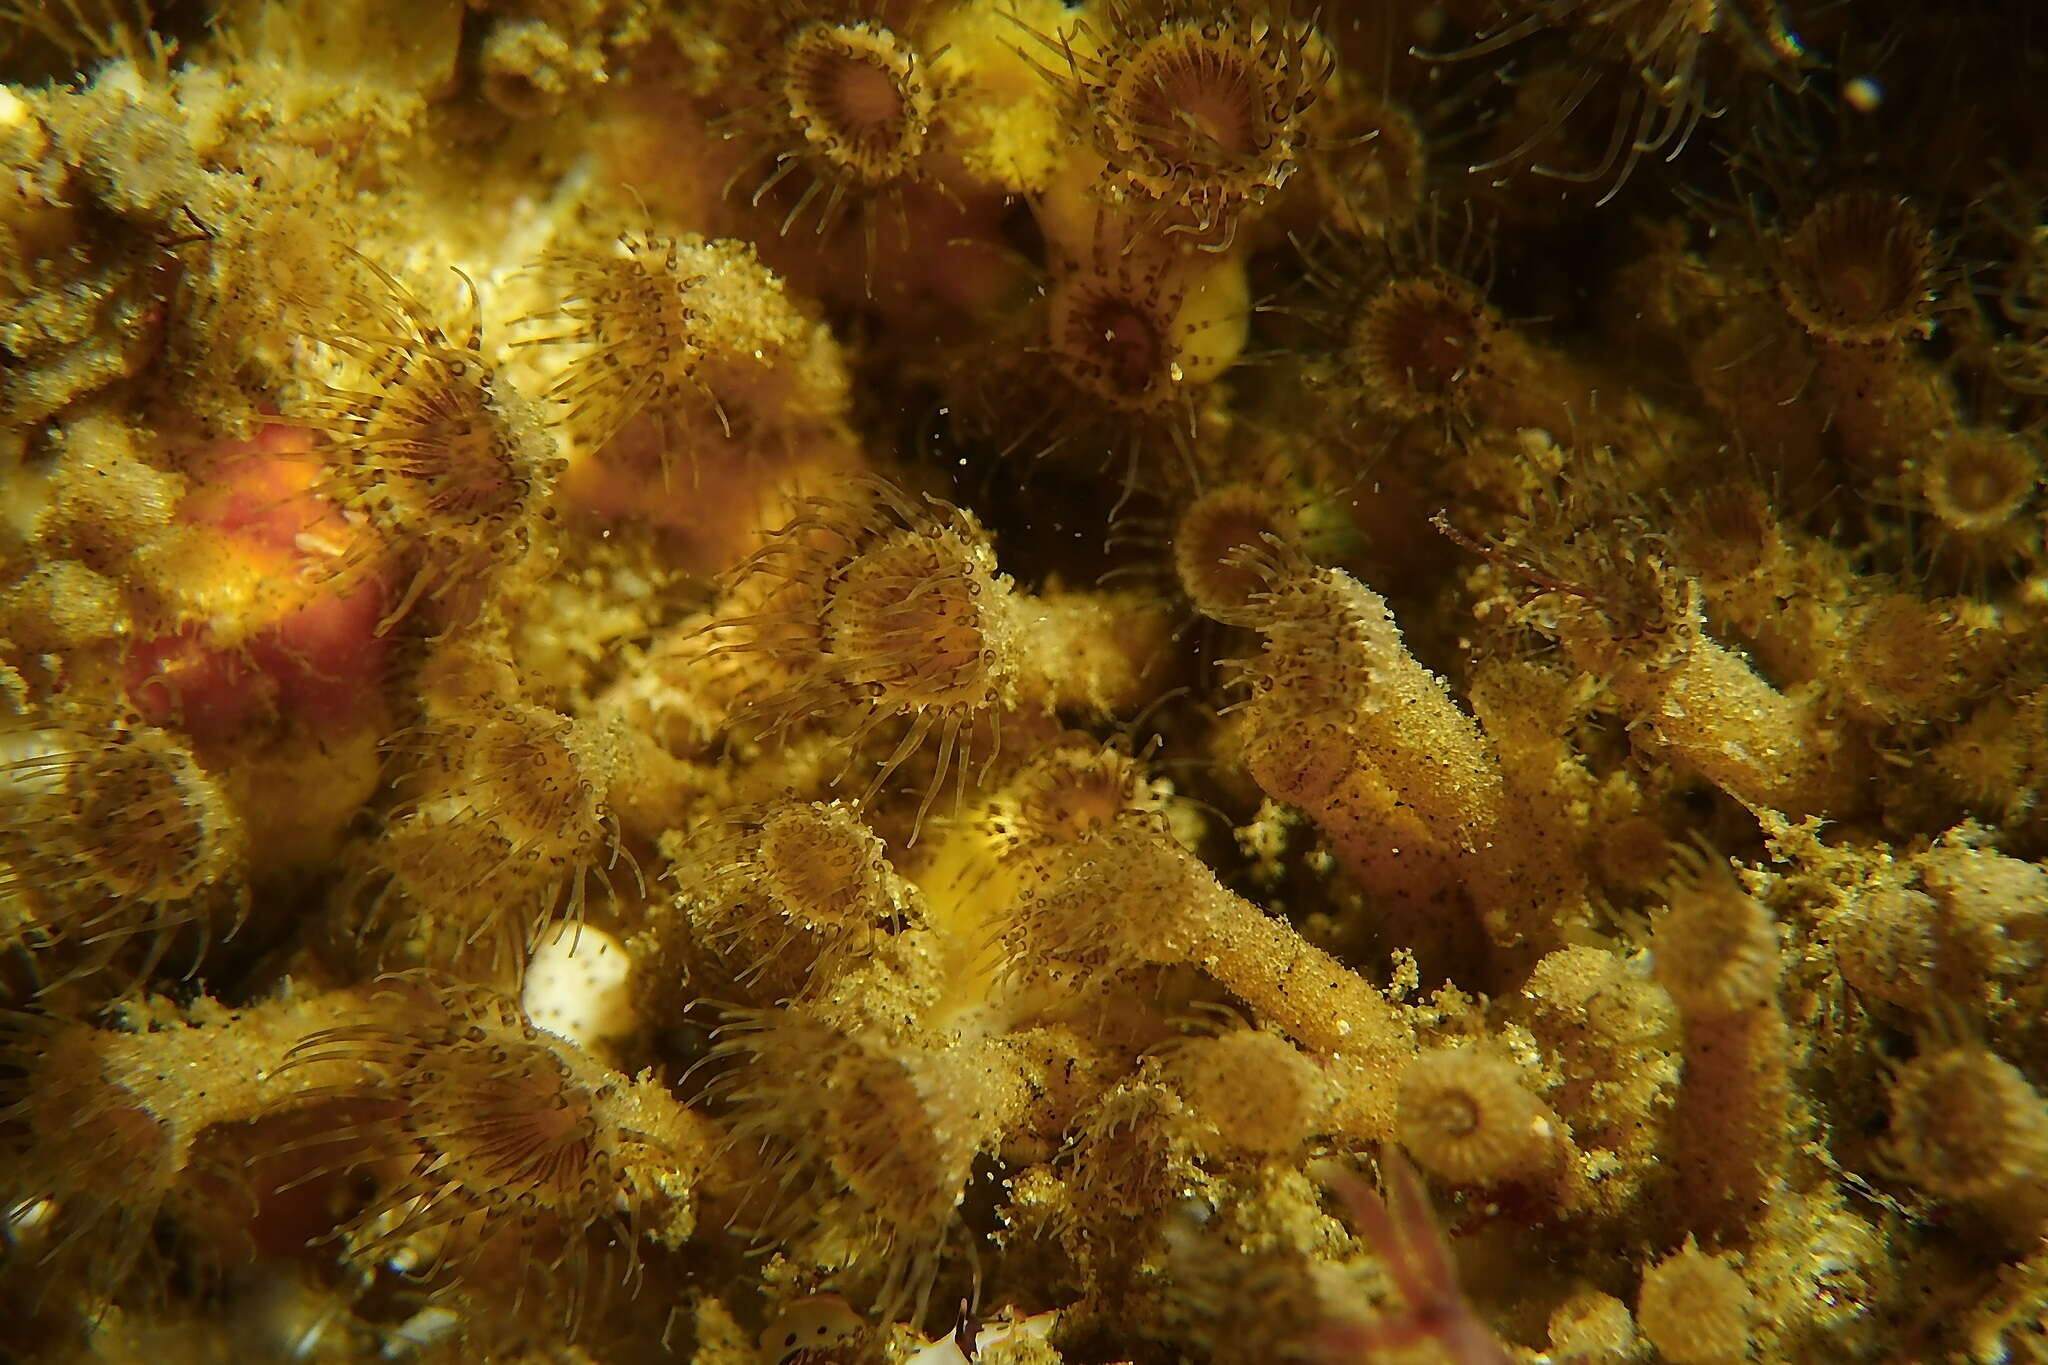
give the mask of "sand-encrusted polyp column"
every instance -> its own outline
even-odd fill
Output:
[[[1809,337],[1815,358],[1811,401],[1828,412],[1832,435],[1853,469],[1872,472],[1891,468],[1928,433],[1956,425],[1955,394],[1915,345],[1928,331],[1933,298],[1928,279],[1936,249],[1929,229],[1906,199],[1869,190],[1834,194],[1813,206],[1791,230],[1771,243],[1778,294],[1787,313]]]
[[[1052,958],[1105,972],[1162,966],[1195,966],[1250,1006],[1257,1018],[1276,1027],[1324,1061],[1344,1093],[1333,1105],[1332,1127],[1368,1142],[1384,1140],[1393,1132],[1393,1084],[1414,1049],[1411,1025],[1380,991],[1332,956],[1304,940],[1292,926],[1224,888],[1209,870],[1154,821],[1135,817],[1079,838],[1046,858],[1003,920],[1001,939],[1020,971]]]
[[[1684,1026],[1684,1067],[1668,1160],[1685,1224],[1700,1236],[1739,1242],[1764,1214],[1768,1203],[1781,1189],[1793,1142],[1789,1065],[1792,1041],[1778,995],[1783,970],[1776,928],[1769,912],[1743,889],[1726,860],[1691,848],[1679,848],[1680,869],[1668,888],[1668,907],[1656,924],[1652,945],[1656,978],[1678,1004]]]
[[[882,478],[861,477],[812,500],[724,578],[720,603],[655,646],[659,685],[617,698],[626,718],[646,717],[688,747],[728,731],[746,732],[787,752],[796,733],[813,726],[833,729],[846,772],[868,747],[866,798],[872,798],[923,748],[936,752],[916,815],[920,823],[950,780],[960,792],[970,771],[1000,749],[1003,719],[1010,713],[1068,711],[1099,715],[1140,702],[1169,629],[1166,612],[1127,594],[1025,593],[999,571],[992,539],[973,514],[936,499],[920,499]]]
[[[719,998],[741,1004],[801,999],[832,991],[846,972],[880,952],[891,929],[924,923],[923,900],[891,864],[882,841],[848,804],[784,801],[708,823],[691,838],[670,841],[672,875],[682,888],[674,914],[653,919],[648,954],[695,962],[696,990],[716,981]],[[661,988],[675,990],[681,983],[664,981]]]
[[[2048,1102],[2021,1070],[1983,1045],[1974,1042],[1930,1043],[1924,1052],[1899,1068],[1892,1079],[1888,1154],[1899,1172],[1925,1195],[1973,1210],[2015,1246],[2037,1245],[2048,1224]]]
[[[1574,1212],[1589,1202],[1578,1149],[1567,1126],[1529,1084],[1529,1076],[1502,1050],[1484,1044],[1438,1046],[1420,1053],[1403,1072],[1397,1092],[1397,1128],[1400,1143],[1427,1172],[1453,1184],[1484,1187],[1519,1186],[1539,1200],[1556,1205],[1561,1212]]]
[[[404,797],[364,849],[339,895],[371,955],[385,967],[426,965],[510,985],[550,918],[579,919],[595,890],[637,882],[637,870],[621,852],[609,795],[616,767],[617,737],[610,728],[576,720],[549,708],[486,693],[462,699],[445,718],[418,728],[415,739],[422,756],[396,783]]]
[[[1638,1298],[1638,1318],[1643,1333],[1672,1365],[1737,1365],[1750,1357],[1755,1300],[1740,1271],[1726,1258],[1704,1254],[1690,1238],[1680,1250],[1664,1258],[1645,1273]]]
[[[354,992],[305,999],[285,999],[234,1014],[204,1001],[190,1016],[152,1020],[148,1002],[129,1007],[130,1029],[101,1029],[83,1021],[28,1014],[0,1016],[0,1061],[21,1077],[0,1094],[0,1111],[14,1128],[0,1180],[0,1196],[15,1213],[14,1234],[40,1258],[9,1269],[59,1284],[75,1271],[91,1297],[113,1292],[147,1249],[156,1216],[206,1156],[201,1138],[216,1125],[249,1121],[305,1089],[346,1079],[345,1067],[310,1066],[279,1074],[287,1050],[307,1032],[336,1025],[363,1005]]]
[[[1491,742],[1474,719],[1456,704],[1445,682],[1409,653],[1384,598],[1340,569],[1315,569],[1274,557],[1264,564],[1267,587],[1250,600],[1241,620],[1265,637],[1261,653],[1236,665],[1251,691],[1245,722],[1245,757],[1252,774],[1270,795],[1306,809],[1349,871],[1381,899],[1376,910],[1405,922],[1441,917],[1468,895],[1494,940],[1511,943],[1548,928],[1581,893],[1580,878],[1554,846],[1530,838]]]
[[[1569,1127],[1572,1139],[1598,1174],[1587,1193],[1592,1207],[1603,1216],[1614,1216],[1634,1204],[1655,1175],[1671,1112],[1670,1099],[1679,1082],[1680,1058],[1667,1049],[1677,1024],[1672,1001],[1640,965],[1604,948],[1579,944],[1547,955],[1537,964],[1510,1005],[1515,1020],[1527,1029],[1547,1056],[1546,1071],[1560,1081],[1543,1097]]]
[[[1817,707],[1779,692],[1753,671],[1741,654],[1700,636],[1669,669],[1632,669],[1615,677],[1616,689],[1630,702],[1660,746],[1724,790],[1748,802],[1795,815],[1851,809],[1856,803],[1863,766],[1849,755],[1836,763],[1833,743]]]
[[[910,1026],[894,1037],[866,1024],[848,1025],[823,1018],[827,1011],[797,1006],[736,1014],[726,1025],[717,1053],[729,1066],[710,1086],[711,1094],[730,1108],[732,1130],[742,1146],[759,1152],[760,1168],[745,1181],[735,1224],[798,1246],[800,1256],[843,1266],[842,1275],[871,1294],[883,1321],[910,1308],[920,1318],[978,1154],[995,1148],[1045,1090],[1046,1068],[1014,1035],[968,1041],[942,1039]]]
[[[1581,537],[1562,557],[1570,590],[1560,592],[1556,636],[1575,665],[1603,677],[1630,717],[1630,736],[1639,749],[1685,766],[1743,802],[1794,816],[1848,813],[1867,801],[1870,753],[1839,727],[1819,695],[1783,693],[1755,671],[1744,655],[1712,639],[1707,632],[1701,588],[1654,556]]]
[[[48,1205],[52,1226],[50,1274],[80,1271],[90,1291],[111,1292],[148,1244],[157,1211],[173,1206],[197,1220],[217,1218],[222,1185],[258,1206],[296,1186],[357,1170],[371,1177],[377,1192],[354,1218],[335,1229],[364,1265],[403,1260],[454,1275],[490,1262],[512,1285],[527,1275],[552,1274],[561,1324],[570,1328],[588,1296],[630,1278],[641,1236],[675,1245],[695,1228],[695,1187],[723,1136],[653,1079],[628,1080],[568,1040],[537,1031],[511,997],[425,973],[402,973],[374,990],[279,998],[236,1013],[205,1004],[184,1016],[156,1004],[134,1007],[130,1032],[29,1015],[5,1021],[6,1060],[34,1077],[28,1098],[6,1111],[27,1128],[0,1188],[10,1207]],[[584,1234],[606,1233],[618,1256],[598,1265]]]

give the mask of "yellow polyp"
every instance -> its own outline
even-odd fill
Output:
[[[1002,994],[1000,979],[1007,959],[1000,941],[1001,914],[1023,887],[1029,868],[1002,858],[996,845],[972,819],[951,821],[920,845],[924,852],[916,871],[940,958],[942,994],[931,1015],[938,1025],[982,1015]]]
[[[942,102],[941,138],[974,178],[1013,193],[1042,194],[1056,180],[1064,135],[1058,93],[1025,55],[1037,46],[1025,30],[1068,38],[1075,30],[1070,10],[1059,0],[971,0],[949,7],[928,27],[925,40],[929,50],[940,53],[931,63],[935,79],[953,94]]]
[[[1071,259],[1084,259],[1092,248],[1100,213],[1125,211],[1125,207],[1099,193],[1099,186],[1106,164],[1098,154],[1083,144],[1063,148],[1061,156],[1032,205],[1034,218],[1052,248]]]
[[[1200,386],[1214,381],[1238,362],[1247,339],[1252,309],[1242,253],[1197,253],[1183,259],[1186,281],[1173,332],[1179,357],[1173,365],[1176,381],[1185,385]]]

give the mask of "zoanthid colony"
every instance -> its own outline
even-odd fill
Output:
[[[2048,1360],[2048,173],[2042,42],[2003,5],[1820,0],[1084,0],[58,0],[0,7],[0,1356],[48,1361],[942,1362],[1703,1365]]]

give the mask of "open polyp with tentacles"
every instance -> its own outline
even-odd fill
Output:
[[[901,0],[777,0],[766,15],[751,13],[730,34],[724,83],[728,110],[715,121],[724,137],[743,143],[742,158],[727,183],[727,191],[779,217],[779,233],[809,232],[823,238],[853,220],[859,226],[865,290],[872,294],[878,232],[891,231],[900,242],[909,232],[904,196],[918,188],[938,185],[929,162],[948,89],[935,63],[945,48],[925,35],[936,13]]]
[[[141,942],[145,974],[168,948],[175,930],[196,924],[201,945],[209,934],[232,930],[246,904],[247,830],[229,796],[175,735],[124,714],[78,714],[66,710],[0,731],[0,908],[0,940],[57,947],[76,970],[104,963],[130,942]]]
[[[1220,251],[1232,243],[1242,218],[1282,191],[1299,169],[1310,135],[1306,116],[1326,89],[1334,67],[1332,52],[1310,21],[1285,4],[1244,8],[1195,0],[1173,0],[1157,6],[1133,0],[1113,0],[1065,34],[1048,34],[1022,26],[1021,50],[1038,64],[1066,101],[1066,117],[1098,171],[1094,193],[1169,239]]]
[[[419,973],[388,978],[352,1021],[306,1034],[284,1057],[282,1068],[347,1069],[350,1079],[299,1091],[284,1102],[291,1109],[330,1105],[338,1118],[303,1142],[316,1171],[372,1168],[374,1193],[337,1235],[359,1264],[430,1276],[441,1287],[485,1288],[572,1333],[584,1313],[636,1279],[640,1236],[665,1227],[665,1237],[688,1231],[690,1183],[706,1158],[705,1132],[661,1087],[634,1083],[591,1058],[572,1042],[535,1030],[516,1002],[483,988]]]

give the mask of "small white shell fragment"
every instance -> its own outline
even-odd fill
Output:
[[[445,1307],[429,1306],[422,1309],[397,1327],[384,1343],[382,1354],[386,1359],[399,1360],[408,1359],[446,1339],[461,1326],[461,1317]]]
[[[590,1048],[632,1032],[635,1023],[630,984],[632,961],[618,940],[608,933],[585,923],[557,924],[545,932],[528,965],[521,1002],[534,1026]]]
[[[1056,1320],[1056,1311],[1049,1311],[1017,1321],[999,1321],[981,1324],[976,1332],[974,1350],[976,1358],[988,1348],[1007,1341],[1047,1337]],[[946,1335],[920,1348],[909,1356],[904,1365],[969,1365],[968,1357],[962,1353],[954,1335]]]

